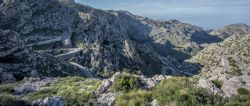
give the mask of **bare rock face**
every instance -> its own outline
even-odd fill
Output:
[[[100,98],[98,98],[97,102],[104,106],[115,106],[115,98],[116,94],[114,93],[109,93],[105,94],[102,94]]]
[[[153,88],[155,86],[159,83],[160,83],[160,81],[169,79],[170,78],[172,77],[170,76],[156,75],[155,76],[151,78],[147,78],[143,76],[140,76],[140,80],[142,84],[142,88],[149,89]]]
[[[32,0],[7,0],[0,4],[0,28],[13,30],[20,34],[20,38],[25,39],[25,45],[32,46],[32,51],[45,52],[52,55],[56,52],[56,55],[66,54],[62,52],[70,52],[70,49],[75,48],[81,48],[85,52],[78,53],[69,58],[63,60],[69,60],[85,67],[90,68],[94,74],[104,77],[110,76],[116,72],[128,67],[144,74],[160,74],[163,63],[158,57],[158,55],[165,57],[171,56],[171,57],[181,61],[195,54],[200,48],[199,44],[206,43],[217,42],[216,38],[205,33],[202,28],[190,24],[182,23],[176,20],[168,21],[158,21],[139,16],[137,16],[125,11],[104,11],[80,4],[74,3],[74,0],[40,0],[36,1]],[[177,50],[176,47],[184,47]],[[173,67],[172,65],[168,65],[168,67]],[[152,70],[156,70],[153,72],[149,72]],[[49,53],[45,51],[52,51]]]
[[[157,100],[155,98],[151,103],[147,104],[150,106],[157,106]]]
[[[51,83],[57,79],[55,78],[46,78],[42,79],[38,78],[30,78],[30,79],[20,86],[17,86],[15,89],[15,94],[21,95],[24,94],[31,92],[34,92],[42,89],[42,87],[47,85]]]
[[[33,101],[34,106],[35,105],[42,106],[67,106],[67,105],[61,97],[47,97],[44,99],[39,99],[35,101]]]
[[[200,78],[198,83],[198,87],[206,88],[207,89],[215,95],[224,96],[223,92],[221,91],[223,90],[221,90],[214,84],[210,81],[204,78]]]
[[[95,93],[100,94],[102,94],[109,91],[110,88],[114,82],[116,77],[122,74],[123,73],[117,72],[114,74],[113,75],[111,78],[105,79],[103,80],[101,85],[100,86],[96,91]]]
[[[107,90],[111,87],[112,83],[109,79],[104,79],[101,85],[96,91],[97,94],[101,94],[107,92],[105,91],[109,91]]]
[[[250,82],[249,81],[250,79],[249,75],[243,75],[239,77],[232,77],[227,80],[223,80],[224,82],[224,83],[221,89],[222,89],[225,94],[226,97],[231,97],[233,95],[237,95],[238,93],[238,91],[236,91],[240,88],[243,88],[249,91],[250,91],[250,85],[249,87]]]

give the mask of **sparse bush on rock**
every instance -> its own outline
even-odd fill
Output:
[[[0,106],[32,106],[30,102],[27,101],[16,97],[8,94],[2,94],[1,92],[0,97]]]
[[[223,104],[222,98],[218,96],[215,96],[208,92],[206,89],[197,88],[193,85],[197,83],[197,79],[195,78],[184,78],[180,77],[178,78],[173,78],[166,80],[163,81],[158,85],[154,88],[152,93],[154,98],[157,99],[158,103],[160,106],[171,105],[183,106],[205,105],[219,105]]]
[[[219,88],[221,88],[223,85],[223,81],[216,80],[212,80],[213,83]]]
[[[116,106],[144,106],[151,102],[152,100],[152,95],[151,91],[141,90],[133,90],[131,91],[127,92],[129,93],[120,93],[116,98]]]
[[[118,91],[116,92],[120,91],[129,92],[127,91],[133,90],[138,88],[138,78],[132,75],[128,74],[120,74],[122,75],[118,75],[115,79],[115,81],[112,87],[114,91]]]
[[[243,88],[238,88],[237,92],[239,93],[237,94],[244,95],[250,94],[250,93],[247,89]]]

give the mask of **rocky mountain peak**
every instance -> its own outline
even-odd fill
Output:
[[[219,38],[224,39],[230,36],[235,35],[242,36],[250,34],[250,27],[245,24],[241,23],[236,23],[238,24],[233,24],[226,26],[223,28],[216,30],[215,30],[209,33],[214,36],[218,36]]]

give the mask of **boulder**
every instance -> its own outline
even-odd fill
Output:
[[[152,88],[162,80],[171,78],[171,76],[156,75],[155,76],[151,78],[147,78],[144,76],[140,76],[140,79],[142,88],[151,89]]]
[[[47,97],[44,99],[40,99],[33,101],[33,105],[44,106],[67,106],[66,102],[61,98],[63,97],[57,97],[59,96],[55,97]]]
[[[47,85],[51,83],[57,79],[53,78],[47,78],[43,79],[37,78],[30,78],[30,79],[20,86],[16,87],[15,90],[15,94],[22,95],[20,94],[25,94],[31,92],[37,91],[42,89],[42,87]]]
[[[234,95],[237,95],[238,93],[238,91],[236,91],[240,88],[243,88],[249,91],[250,91],[250,85],[249,87],[250,83],[250,76],[246,75],[245,75],[238,77],[238,76],[227,79],[228,80],[223,80],[224,83],[221,89],[222,89],[225,94],[226,97],[230,97]]]
[[[103,106],[115,106],[115,98],[116,94],[114,93],[108,93],[106,94],[102,94],[100,98],[98,98],[97,102],[101,104]]]
[[[111,87],[112,83],[109,79],[104,79],[101,85],[96,91],[97,94],[101,94],[105,92]]]
[[[113,83],[114,82],[116,77],[122,74],[120,72],[116,72],[110,79],[111,82]]]
[[[149,106],[157,106],[157,100],[155,98],[153,101],[149,103]]]
[[[198,87],[206,88],[207,89],[214,94],[222,96],[224,96],[224,95],[221,89],[220,89],[213,83],[207,79],[203,78],[200,78],[198,83]]]
[[[123,73],[117,72],[110,78],[106,79],[104,79],[101,85],[96,91],[95,93],[100,94],[105,93],[107,91],[109,91],[107,90],[111,87],[114,82],[116,77],[122,74]]]

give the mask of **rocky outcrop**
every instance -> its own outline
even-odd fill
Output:
[[[21,95],[31,92],[40,91],[38,90],[44,89],[41,87],[49,85],[51,83],[57,79],[55,78],[46,78],[42,79],[38,78],[30,78],[29,80],[24,83],[20,86],[17,86],[15,89],[15,94]]]
[[[249,35],[250,33],[250,27],[242,23],[237,23],[239,24],[234,24],[226,26],[223,28],[216,30],[210,31],[212,32],[208,33],[214,36],[216,36],[222,39],[225,39],[233,35],[240,36]]]
[[[238,89],[243,88],[249,91],[250,91],[249,81],[250,79],[249,75],[243,75],[238,77],[233,76],[235,77],[231,77],[227,79],[222,80],[224,83],[221,89],[222,89],[225,94],[226,97],[231,97],[233,95],[237,95],[238,93]]]
[[[112,76],[112,77],[107,79],[103,79],[102,83],[99,88],[95,91],[95,93],[100,94],[102,94],[108,92],[113,83],[114,83],[115,79],[116,78],[118,78],[116,77],[120,75],[123,73],[117,72]]]
[[[106,94],[102,94],[100,98],[98,98],[97,102],[103,106],[115,106],[115,98],[116,94],[114,93],[108,93]]]
[[[148,104],[150,106],[157,106],[157,100],[155,98],[153,101]]]
[[[221,90],[214,84],[210,81],[204,78],[200,78],[198,83],[197,86],[199,87],[206,88],[207,89],[215,95],[224,96],[224,94],[222,90]]]
[[[111,86],[113,82],[112,82],[108,79],[104,79],[101,85],[96,91],[97,94],[101,94],[107,92],[108,90]]]
[[[160,84],[160,81],[169,79],[170,78],[172,77],[170,76],[157,75],[151,78],[147,78],[143,76],[140,77],[140,80],[142,84],[142,88],[146,89],[150,89],[157,85],[159,82]]]
[[[169,79],[170,77],[171,79],[171,76],[155,75],[154,77],[148,78],[142,75],[140,76],[131,74],[131,76],[133,76],[139,78],[138,83],[139,87],[145,89],[150,89],[157,85],[159,82],[160,84],[160,81]],[[111,78],[107,79],[103,79],[103,81],[99,88],[94,92],[98,94],[103,94],[109,92],[112,85],[115,81],[117,77],[118,76],[123,74],[125,73],[122,73],[118,72],[114,74]]]
[[[33,105],[44,106],[67,106],[66,102],[60,97],[47,97],[44,99],[39,99],[35,101],[33,101]]]
[[[249,53],[250,49],[249,43],[250,39],[250,35],[245,35],[239,36],[235,35],[228,38],[224,41],[220,43],[209,46],[204,49],[191,59],[191,61],[199,63],[203,65],[205,65],[204,66],[201,71],[201,76],[205,77],[210,80],[217,80],[223,82],[223,84],[221,89],[227,97],[238,94],[237,89],[240,88],[244,88],[248,90],[250,89],[250,88],[247,83],[250,82],[246,80],[250,78],[249,74],[250,70],[250,61],[249,59],[250,57]]]

